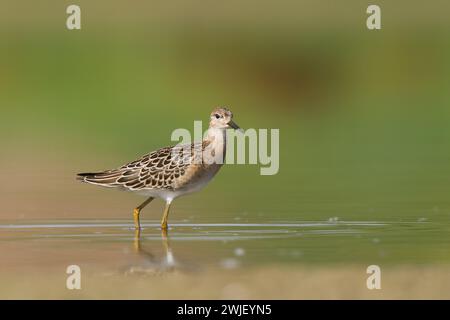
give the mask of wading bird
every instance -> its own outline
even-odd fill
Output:
[[[148,197],[143,203],[134,209],[133,213],[135,229],[140,229],[140,211],[156,197],[163,199],[166,203],[161,223],[161,228],[166,231],[170,206],[173,200],[180,196],[198,191],[204,187],[215,175],[219,170],[224,162],[226,150],[226,128],[240,129],[232,120],[234,114],[226,108],[219,107],[213,110],[210,116],[209,128],[202,142],[162,148],[145,155],[134,161],[126,164],[116,169],[92,173],[81,173],[77,175],[77,180],[96,185],[130,191]]]

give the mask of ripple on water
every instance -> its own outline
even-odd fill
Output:
[[[335,221],[331,222],[317,221],[308,221],[304,222],[294,221],[284,221],[280,223],[204,223],[176,222],[171,224],[169,232],[171,240],[184,241],[190,241],[194,240],[205,241],[246,240],[256,239],[293,238],[308,235],[330,235],[361,234],[374,228],[385,227],[387,223],[376,221]],[[115,220],[103,221],[76,220],[60,222],[56,221],[46,221],[4,224],[0,224],[0,231],[6,238],[11,237],[17,239],[21,237],[28,238],[55,238],[102,239],[129,240],[133,230],[131,224]],[[148,240],[160,240],[159,223],[143,223],[143,236]]]

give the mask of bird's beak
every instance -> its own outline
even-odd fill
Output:
[[[243,131],[236,123],[231,120],[228,122],[228,126],[232,128],[241,132],[243,132]]]

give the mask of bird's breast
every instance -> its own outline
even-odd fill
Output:
[[[193,191],[197,191],[207,184],[215,175],[218,172],[222,165],[220,164],[190,164],[185,170],[185,174],[181,176],[175,180],[173,186],[174,190],[185,189],[193,189]]]

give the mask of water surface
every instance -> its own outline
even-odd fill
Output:
[[[445,270],[449,260],[447,252],[448,244],[441,241],[439,234],[448,231],[441,225],[426,221],[341,221],[335,218],[328,221],[284,221],[204,223],[196,221],[173,221],[167,234],[161,231],[156,221],[144,221],[141,233],[134,231],[130,222],[125,220],[40,220],[5,223],[0,224],[0,250],[2,254],[2,275],[7,280],[0,293],[4,297],[10,295],[10,291],[23,285],[24,274],[29,276],[27,283],[37,296],[46,297],[46,292],[39,290],[41,281],[45,280],[59,290],[57,296],[68,295],[70,291],[64,289],[67,265],[78,265],[89,280],[84,281],[86,289],[81,290],[90,297],[105,297],[104,291],[89,286],[89,282],[96,283],[102,279],[125,280],[129,290],[135,287],[141,278],[148,279],[164,277],[166,285],[171,277],[183,276],[184,281],[225,281],[230,275],[238,284],[235,294],[239,297],[239,286],[245,286],[249,278],[262,271],[283,273],[289,278],[301,270],[326,270],[331,274],[338,274],[346,269],[356,268],[358,274],[348,275],[350,283],[359,281],[358,287],[364,286],[365,269],[368,265],[375,264],[389,268],[402,268],[406,265],[441,267]],[[178,297],[180,293],[169,292],[165,298]],[[179,286],[192,288],[190,282]],[[140,283],[138,292],[146,291]],[[250,294],[242,297],[255,297]],[[319,289],[314,294],[321,294]]]

